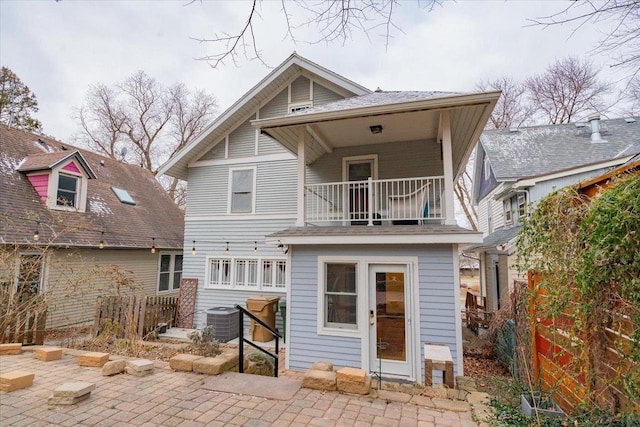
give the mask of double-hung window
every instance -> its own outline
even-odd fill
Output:
[[[172,254],[164,253],[160,255],[159,275],[158,284],[158,292],[162,292],[177,291],[180,286],[180,282],[182,274],[183,254]]]
[[[325,327],[345,329],[357,329],[357,279],[356,275],[357,267],[357,263],[325,263],[324,268],[323,299],[324,317],[323,322]]]
[[[229,208],[231,213],[252,213],[254,209],[255,181],[255,168],[246,168],[242,169],[230,169],[230,204]]]
[[[526,215],[527,211],[527,207],[526,194],[524,193],[518,193],[517,200],[518,211],[519,219],[521,220]]]
[[[79,178],[70,175],[62,174],[58,174],[58,185],[56,199],[56,205],[59,206],[72,207],[72,208],[76,207],[77,203],[78,185]]]
[[[510,226],[513,222],[513,218],[512,205],[511,198],[507,198],[509,199],[504,200],[503,204],[504,210],[504,214],[505,224]]]
[[[240,258],[210,258],[208,266],[208,279],[205,285],[206,288],[227,288],[253,290],[268,291],[285,291],[286,285],[286,259]]]

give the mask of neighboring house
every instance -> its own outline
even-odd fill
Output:
[[[423,342],[440,343],[450,346],[457,374],[462,374],[462,356],[459,293],[458,245],[481,241],[480,234],[456,226],[452,190],[498,98],[499,92],[468,94],[436,92],[399,92],[371,91],[294,53],[214,121],[202,134],[161,167],[160,172],[188,181],[184,243],[194,251],[185,251],[184,276],[199,279],[196,305],[198,326],[205,325],[207,308],[245,303],[246,298],[262,294],[287,298],[287,341],[286,367],[302,371],[318,360],[329,360],[335,365],[377,370],[380,354],[383,374],[423,383]]]
[[[473,194],[479,217],[479,229],[484,235],[483,243],[465,248],[465,252],[477,252],[481,262],[481,294],[487,297],[487,309],[491,311],[498,309],[506,303],[514,280],[518,274],[514,267],[517,236],[521,228],[520,220],[543,197],[556,190],[600,175],[628,161],[640,151],[640,125],[635,118],[603,120],[595,116],[585,123],[539,126],[518,129],[485,131],[480,138],[474,168],[474,183]]]
[[[115,265],[140,285],[134,292],[152,295],[177,295],[181,276],[184,214],[173,202],[150,172],[140,167],[123,163],[49,138],[0,125],[0,249],[3,254],[0,270],[0,283],[6,295],[18,291],[45,294],[50,303],[47,328],[84,324],[93,320],[96,298],[101,293],[113,294],[128,291],[117,287],[103,272]],[[103,271],[97,273],[94,267],[103,267]]]

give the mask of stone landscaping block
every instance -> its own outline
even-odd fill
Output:
[[[413,396],[409,394],[394,391],[382,390],[377,390],[377,398],[390,401],[402,403],[407,403],[411,400]]]
[[[214,357],[207,357],[196,360],[193,363],[193,371],[199,373],[210,375],[217,375],[231,370],[239,364],[239,357],[237,353],[226,352]]]
[[[102,376],[110,376],[122,373],[125,369],[125,360],[113,360],[115,361],[110,361],[105,364],[102,368]]]
[[[20,343],[6,343],[4,344],[0,344],[0,355],[17,355],[21,353],[22,349],[22,344]]]
[[[182,371],[189,372],[193,371],[193,362],[203,358],[203,356],[200,356],[188,354],[179,354],[174,356],[170,360],[170,366],[172,370],[178,371]]]
[[[103,367],[109,360],[109,353],[92,352],[81,354],[78,358],[79,366],[92,367]]]
[[[337,389],[336,378],[336,373],[332,371],[324,371],[320,370],[310,369],[305,374],[303,378],[302,386],[306,388],[321,390],[327,390],[334,391]]]
[[[468,402],[460,401],[438,398],[433,398],[432,401],[436,409],[451,411],[460,412],[469,412],[471,408]]]
[[[144,359],[127,360],[125,364],[125,369],[126,373],[131,375],[138,376],[145,376],[153,373],[155,367],[154,362]]]
[[[311,366],[310,370],[328,371],[330,372],[334,370],[333,364],[331,362],[323,361],[317,361]]]
[[[337,390],[346,393],[354,394],[363,395],[369,394],[371,386],[371,377],[365,376],[363,382],[357,381],[350,381],[342,379],[338,377],[337,380]]]
[[[490,398],[489,394],[482,392],[470,392],[466,397],[467,402],[474,405],[483,404],[488,404],[490,400]]]
[[[0,375],[0,391],[8,392],[29,387],[33,384],[35,374],[23,371],[13,371]]]
[[[48,405],[70,405],[75,404],[88,398],[93,390],[95,389],[95,384],[84,382],[69,382],[63,384],[54,390],[53,394],[48,399]]]
[[[350,367],[343,367],[337,371],[337,379],[339,380],[355,382],[364,382],[366,377],[366,373],[364,370]]]
[[[62,358],[62,348],[56,347],[42,347],[35,350],[34,357],[39,360],[47,362],[49,361],[58,360]]]
[[[87,399],[90,397],[90,393],[82,396],[76,397],[59,397],[52,395],[48,398],[47,403],[50,405],[72,405]]]

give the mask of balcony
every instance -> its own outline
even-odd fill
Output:
[[[443,214],[444,198],[444,176],[391,179],[340,182],[305,185],[305,224],[312,225],[400,225],[434,223],[441,223],[445,218]]]

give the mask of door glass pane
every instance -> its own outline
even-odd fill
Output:
[[[405,303],[405,277],[404,273],[398,272],[377,272],[375,276],[376,278],[376,321],[377,343],[381,343],[383,348],[378,350],[382,359],[401,361],[406,361],[406,332]]]

